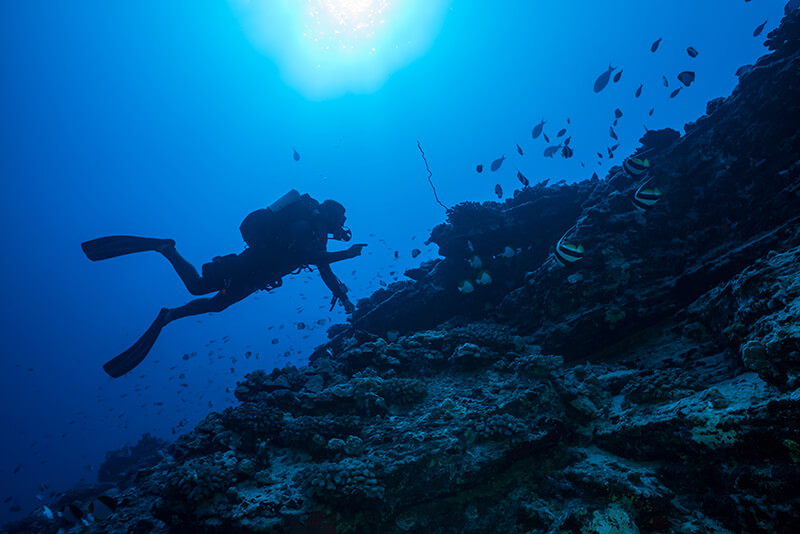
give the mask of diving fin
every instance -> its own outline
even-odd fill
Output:
[[[88,258],[93,261],[103,260],[129,254],[146,251],[153,251],[168,245],[175,246],[175,241],[171,239],[162,239],[132,236],[106,236],[81,243],[81,247]]]
[[[103,368],[112,378],[117,378],[127,373],[133,369],[143,361],[155,343],[162,329],[166,323],[167,308],[162,308],[159,314],[155,320],[147,330],[134,345],[121,354],[104,364]]]

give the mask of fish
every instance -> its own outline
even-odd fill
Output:
[[[299,154],[293,146],[293,158],[296,162],[300,160],[300,156]]]
[[[611,147],[610,146],[610,150],[614,151],[618,149],[620,145],[621,144],[617,144],[615,145]]]
[[[613,139],[618,140],[618,137],[613,128],[614,127],[610,127],[610,135]]]
[[[50,520],[54,519],[54,515],[52,511],[47,505],[43,506],[42,515],[43,513],[44,517]]]
[[[500,184],[496,184],[494,189],[496,196],[497,194],[498,199],[501,199],[503,195],[503,190]]]
[[[648,160],[634,157],[623,160],[623,168],[628,175],[634,178],[644,175],[648,171],[650,164]]]
[[[668,82],[668,78],[667,80],[666,76],[662,75],[662,79],[664,87],[668,87],[669,86]]]
[[[598,157],[602,159],[603,158],[603,154],[599,152],[597,152]]]
[[[564,145],[567,146],[568,146],[571,140],[571,136],[569,137],[567,137],[564,141]]]
[[[641,96],[643,85],[640,85],[636,91],[635,94],[635,98],[639,98]]]
[[[620,70],[620,71],[616,73],[613,79],[613,82],[616,83],[620,81],[623,71],[624,70]]]
[[[483,264],[481,258],[476,255],[472,255],[467,261],[470,267],[477,270],[481,268]]]
[[[468,280],[464,280],[459,283],[458,287],[458,291],[463,294],[468,294],[473,292],[475,288],[474,287],[472,283]]]
[[[609,159],[613,159],[614,156],[613,151],[610,147],[607,147],[608,155]]]
[[[476,171],[479,173],[481,173],[483,170],[483,166],[482,164],[478,164],[476,167]]]
[[[67,504],[61,508],[60,512],[61,516],[67,521],[71,523],[76,523],[82,519],[84,515],[84,513],[77,505],[73,504]]]
[[[552,158],[557,151],[561,148],[561,147],[560,143],[559,145],[550,146],[545,149],[543,153],[544,157],[548,157]]]
[[[306,324],[303,322],[299,322],[295,325],[298,330],[302,330],[306,328]]]
[[[394,258],[397,259],[399,258],[399,251],[395,251],[394,254]]]
[[[573,156],[574,152],[573,151],[570,147],[565,145],[562,149],[561,156],[567,159]]]
[[[572,123],[571,122],[569,116],[566,120],[566,121],[568,125]]]
[[[670,95],[670,98],[675,98],[679,93],[681,89],[679,86],[678,88],[672,91]]]
[[[754,30],[753,35],[755,37],[759,36],[762,32],[764,28],[768,21],[766,20]]]
[[[651,46],[651,52],[656,52],[662,39],[663,38],[658,38]]]
[[[488,285],[492,283],[492,279],[488,271],[483,270],[478,273],[478,275],[476,279],[476,283],[480,285]]]
[[[516,146],[518,152],[521,156],[524,155],[523,150],[518,143]]]
[[[694,47],[690,46],[687,48],[687,52],[689,56],[693,58],[697,57],[698,53],[698,52]]]
[[[686,86],[690,86],[695,79],[695,72],[691,71],[683,71],[677,76],[678,80]]]
[[[622,117],[623,115],[622,111],[618,108],[616,108],[614,114],[615,112],[615,118],[618,119]]]
[[[115,499],[105,495],[101,495],[94,499],[88,506],[88,511],[93,517],[96,522],[103,521],[116,511],[118,504]]]
[[[616,69],[610,63],[607,71],[606,71],[597,78],[594,84],[594,92],[598,93],[604,89],[608,83],[611,73]]]
[[[395,330],[389,330],[386,335],[387,341],[390,343],[396,342],[399,336],[399,331]]]
[[[516,255],[519,251],[507,245],[499,256],[504,258],[509,259]]]
[[[593,174],[591,178],[592,181],[596,181],[599,180],[599,177],[596,172],[593,172]]]
[[[644,213],[651,209],[655,204],[661,200],[662,194],[658,188],[645,188],[646,184],[642,184],[636,191],[632,200],[632,204],[639,213]]]
[[[571,227],[558,241],[554,252],[555,259],[559,265],[564,266],[582,259],[584,255],[584,249],[582,245],[576,244],[565,243],[565,239],[566,237],[572,229]]]
[[[549,137],[545,134],[543,132],[543,137],[546,142],[548,143],[550,142]]]
[[[565,135],[567,130],[565,129],[560,129],[556,135],[557,138],[562,136]]]
[[[648,113],[649,116],[652,116],[654,112],[654,108],[651,108]]]
[[[523,186],[524,187],[530,186],[529,185],[529,181],[518,169],[517,173],[517,177]]]
[[[411,254],[412,258],[414,258],[418,257],[421,253],[421,252],[419,249],[415,248],[413,250],[412,248]]]
[[[499,158],[493,161],[491,165],[491,170],[493,171],[497,171],[500,167],[505,159],[505,155],[503,155]]]
[[[532,133],[532,138],[535,139],[539,137],[543,130],[543,127],[546,122],[543,118],[542,121],[533,128]]]

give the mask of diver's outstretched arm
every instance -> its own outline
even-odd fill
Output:
[[[318,264],[317,267],[324,282],[333,294],[334,298],[340,300],[348,314],[353,312],[356,309],[346,296],[346,288],[344,285],[335,275],[328,264]]]

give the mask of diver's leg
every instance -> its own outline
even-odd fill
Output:
[[[174,245],[166,244],[156,250],[168,259],[187,288],[192,295],[204,295],[220,289],[221,288],[200,276],[195,267],[179,254]],[[201,311],[196,313],[205,313]]]
[[[220,312],[235,303],[247,297],[253,291],[245,292],[246,291],[239,292],[221,291],[213,297],[195,299],[184,305],[177,308],[168,309],[166,316],[166,324],[177,319],[188,316],[197,315],[205,313]]]

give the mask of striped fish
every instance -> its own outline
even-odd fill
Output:
[[[559,265],[564,266],[582,259],[584,255],[584,249],[582,245],[577,245],[569,243],[565,243],[564,240],[572,228],[560,238],[556,246],[554,254],[556,260]]]
[[[634,178],[641,176],[647,172],[650,165],[648,160],[643,160],[639,158],[632,157],[623,161],[623,167],[626,173],[630,176]]]
[[[645,213],[661,200],[662,194],[658,188],[644,188],[648,184],[644,184],[638,188],[633,197],[632,202],[637,211],[641,213]]]

